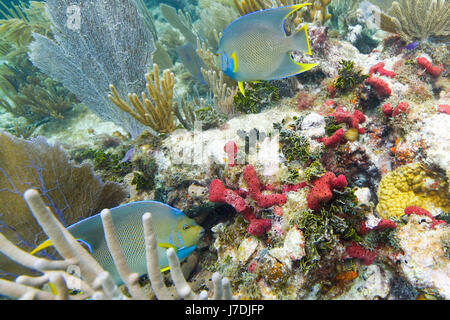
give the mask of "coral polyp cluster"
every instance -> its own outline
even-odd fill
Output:
[[[384,218],[397,218],[401,216],[406,208],[410,206],[417,206],[433,212],[448,212],[450,209],[450,202],[448,192],[448,183],[445,179],[430,175],[418,162],[412,164],[403,166],[386,174],[381,180],[377,191],[378,201],[377,210],[378,214]]]

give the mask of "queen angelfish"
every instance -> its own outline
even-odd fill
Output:
[[[223,72],[231,78],[238,81],[240,91],[244,94],[243,85],[244,81],[272,80],[286,78],[309,70],[318,64],[304,64],[295,62],[291,56],[291,51],[300,51],[312,56],[309,42],[306,24],[290,36],[287,37],[284,24],[287,18],[296,11],[310,3],[301,4],[263,10],[244,15],[233,22],[226,28],[220,40],[218,53],[220,65]]]
[[[189,218],[181,211],[166,204],[155,201],[139,201],[126,204],[110,209],[117,236],[127,262],[131,271],[142,275],[147,273],[145,246],[142,221],[142,215],[147,212],[152,213],[152,219],[158,245],[158,255],[161,271],[168,270],[168,262],[165,250],[170,247],[174,249],[180,261],[189,256],[194,250],[204,230],[193,220]],[[67,229],[92,255],[105,270],[109,272],[113,279],[118,285],[123,282],[118,274],[111,255],[108,249],[104,234],[102,222],[100,214],[96,214],[71,225]],[[30,253],[32,254],[52,245],[48,239]]]

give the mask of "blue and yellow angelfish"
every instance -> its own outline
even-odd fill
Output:
[[[220,66],[223,72],[231,78],[238,81],[240,91],[244,94],[243,83],[247,81],[272,80],[286,78],[310,70],[318,64],[304,64],[295,62],[291,56],[291,51],[300,51],[312,56],[306,24],[290,36],[287,37],[284,24],[287,18],[292,14],[303,7],[312,3],[301,4],[263,10],[244,15],[233,22],[226,28],[220,40],[218,52]]]
[[[166,204],[155,201],[137,201],[110,209],[116,232],[119,242],[131,271],[142,275],[147,273],[145,245],[142,222],[142,215],[147,212],[152,213],[153,228],[155,232],[158,245],[158,255],[160,267],[162,272],[169,269],[166,251],[169,247],[174,249],[180,261],[189,256],[194,250],[204,230],[193,220],[188,217],[181,211]],[[96,214],[71,225],[67,229],[92,255],[105,270],[109,272],[115,282],[119,285],[122,281],[115,267],[113,260],[106,243],[100,214]],[[30,253],[33,254],[47,247],[52,245],[48,239]]]

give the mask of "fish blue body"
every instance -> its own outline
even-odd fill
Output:
[[[147,212],[151,213],[158,246],[158,253],[159,263],[162,270],[168,269],[168,262],[165,250],[169,247],[174,248],[180,262],[190,255],[196,247],[197,243],[203,232],[203,228],[189,218],[181,211],[166,204],[155,201],[139,201],[126,204],[110,209],[118,240],[131,271],[142,275],[147,273],[145,246],[142,222],[142,215]],[[116,269],[111,255],[108,249],[104,234],[102,222],[100,214],[96,214],[71,225],[67,229],[78,241],[82,243],[103,268],[110,273],[116,283],[121,285],[122,281]],[[33,253],[44,248],[39,246]]]
[[[304,64],[295,62],[291,56],[291,51],[301,51],[311,56],[311,52],[306,24],[290,36],[287,37],[284,24],[287,18],[296,11],[310,3],[263,10],[244,15],[233,22],[226,28],[220,40],[218,53],[220,66],[223,72],[239,83],[239,88],[243,93],[243,81],[272,80],[286,78],[309,70],[318,64]]]
[[[409,44],[405,47],[406,49],[411,51],[412,50],[413,50],[418,47],[419,43],[418,41],[415,41]]]

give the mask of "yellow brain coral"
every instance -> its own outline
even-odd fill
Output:
[[[426,209],[432,213],[437,211],[450,212],[450,201],[447,189],[445,178],[439,177],[424,169],[420,163],[412,163],[398,168],[386,174],[380,182],[377,192],[378,200],[377,211],[380,216],[387,219],[391,217],[396,218],[400,217],[408,206],[417,206]]]

